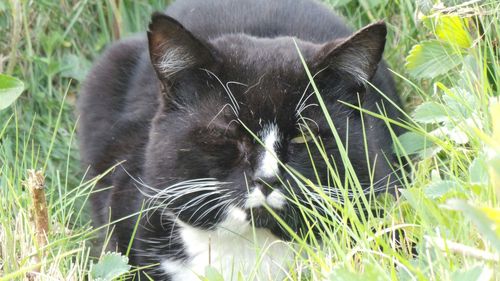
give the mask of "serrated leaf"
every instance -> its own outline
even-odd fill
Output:
[[[0,111],[8,107],[21,95],[24,90],[24,83],[18,79],[7,75],[0,74]]]
[[[411,75],[417,78],[433,78],[439,75],[447,73],[450,70],[462,63],[462,54],[458,48],[454,48],[450,45],[436,40],[432,40],[428,41],[425,41],[420,44],[414,45],[406,59],[406,67]]]
[[[424,194],[428,197],[432,199],[437,199],[442,197],[450,192],[459,190],[460,186],[457,182],[449,180],[438,180],[440,181],[431,182],[424,190]]]
[[[462,270],[453,272],[450,279],[453,281],[476,281],[491,280],[492,275],[493,273],[491,269],[484,265],[479,265],[467,270]]]
[[[91,269],[91,275],[93,279],[98,280],[106,281],[110,281],[128,272],[131,267],[128,263],[128,258],[119,253],[111,252],[102,256],[97,264],[93,265]]]
[[[424,102],[417,107],[412,114],[413,119],[420,123],[426,124],[433,123],[437,123],[450,120],[447,114],[445,109],[442,105],[435,102]]]
[[[436,25],[436,36],[442,40],[452,45],[455,45],[462,48],[470,48],[472,41],[469,34],[463,19],[458,16],[454,15],[443,15],[438,17],[438,21]]]
[[[418,153],[425,149],[430,147],[433,143],[420,134],[412,132],[408,132],[399,136],[398,139],[402,147],[402,148],[396,145],[395,148],[395,152],[400,156],[412,155],[413,154]]]

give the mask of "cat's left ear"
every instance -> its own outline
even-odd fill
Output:
[[[163,83],[170,84],[176,79],[176,76],[185,71],[191,69],[204,67],[210,64],[213,60],[209,47],[197,38],[180,23],[174,19],[162,13],[157,12],[153,14],[148,33],[148,42],[151,61],[160,79]]]
[[[340,41],[336,40],[328,43],[321,49],[316,58],[317,66],[319,70],[327,68],[342,72],[348,75],[352,75],[360,84],[364,84],[365,81],[369,81],[373,76],[381,59],[385,44],[387,31],[385,23],[382,20],[364,27],[349,37]]]

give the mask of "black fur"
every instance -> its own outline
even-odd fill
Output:
[[[193,179],[210,178],[229,183],[218,187],[220,193],[207,196],[198,204],[189,204],[201,191],[182,196],[169,195],[163,207],[143,214],[130,257],[135,265],[157,264],[162,258],[185,260],[190,258],[183,251],[183,242],[177,238],[174,217],[202,229],[214,229],[225,217],[220,208],[210,209],[220,201],[219,194],[231,194],[232,199],[245,198],[249,184],[271,185],[278,189],[279,181],[294,182],[281,166],[278,177],[262,178],[254,176],[259,156],[265,150],[247,131],[259,132],[265,124],[274,123],[281,129],[282,141],[276,151],[281,161],[307,177],[316,179],[307,150],[303,144],[294,144],[289,141],[300,133],[295,109],[309,82],[292,39],[296,41],[327,104],[329,112],[342,139],[349,138],[349,156],[361,182],[370,182],[359,112],[343,104],[339,100],[356,105],[360,99],[364,108],[378,112],[377,107],[383,104],[388,115],[396,119],[400,117],[397,111],[374,90],[366,86],[364,78],[369,80],[398,105],[399,101],[392,78],[381,59],[385,41],[386,29],[383,23],[376,23],[352,35],[341,19],[321,4],[308,0],[213,0],[182,0],[170,5],[165,15],[158,13],[153,15],[147,38],[143,36],[120,41],[111,46],[97,62],[84,83],[78,103],[80,144],[83,166],[90,166],[89,177],[97,176],[119,162],[121,166],[99,181],[98,188],[113,187],[99,192],[91,197],[95,224],[99,225],[131,215],[132,219],[117,222],[114,240],[122,252],[127,249],[138,213],[152,190],[162,190],[180,182]],[[383,179],[393,171],[388,162],[393,160],[390,136],[384,122],[365,116],[366,133],[371,161],[377,157],[374,180]],[[309,123],[335,161],[340,174],[344,173],[340,154],[321,109],[310,105],[301,114],[314,122]],[[277,236],[287,240],[288,235],[271,216],[259,207],[254,214],[256,226],[269,229]],[[293,204],[276,211],[294,230],[300,231],[302,223],[292,212]],[[313,150],[312,157],[323,183],[328,182],[327,170],[321,155]],[[178,60],[172,69],[161,63],[165,54],[173,50]],[[148,273],[155,278],[169,278],[154,268]],[[150,241],[163,241],[160,248],[149,245]],[[305,105],[318,103],[313,95]],[[234,96],[236,104],[226,95],[229,89]]]

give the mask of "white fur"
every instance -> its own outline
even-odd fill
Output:
[[[260,207],[266,204],[272,208],[276,209],[280,209],[284,206],[286,199],[282,192],[278,190],[274,190],[266,197],[260,189],[260,188],[256,187],[253,191],[249,193],[245,202],[245,207],[247,209]]]
[[[271,207],[275,209],[282,209],[285,204],[286,199],[282,192],[278,190],[274,190],[267,196],[266,201],[266,203]]]
[[[179,47],[173,47],[171,48],[166,48],[166,52],[162,55],[161,59],[157,65],[159,71],[168,77],[188,67],[192,64],[193,58],[188,52]]]
[[[209,265],[217,269],[223,276],[225,281],[236,280],[240,272],[246,280],[280,280],[285,277],[289,266],[293,261],[293,252],[290,246],[273,235],[268,230],[260,229],[253,229],[243,209],[236,207],[231,207],[228,212],[226,220],[215,230],[208,231],[195,228],[179,221],[180,236],[184,243],[190,259],[184,263],[174,260],[166,259],[161,262],[161,266],[165,272],[171,275],[174,281],[189,281],[200,280],[199,276],[204,276],[205,268]]]
[[[249,209],[250,208],[255,208],[263,205],[266,201],[266,197],[259,188],[254,188],[254,190],[248,194],[247,198],[245,202],[245,208]]]
[[[265,148],[256,172],[256,177],[270,177],[275,176],[279,169],[279,165],[277,156],[276,151],[276,147],[279,142],[279,134],[278,127],[274,124],[269,124],[263,128],[260,134]]]

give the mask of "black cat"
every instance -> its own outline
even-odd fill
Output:
[[[294,255],[285,241],[291,236],[263,205],[269,206],[295,233],[307,232],[294,203],[287,199],[294,194],[305,202],[309,194],[300,189],[290,169],[324,185],[332,180],[323,156],[315,147],[312,136],[302,134],[306,127],[319,139],[341,177],[345,174],[341,153],[308,79],[296,48],[296,43],[314,78],[360,182],[367,186],[371,183],[376,192],[391,190],[392,141],[384,121],[365,116],[362,125],[362,113],[344,103],[357,105],[374,112],[384,111],[391,118],[400,118],[398,111],[365,81],[370,81],[395,104],[399,102],[392,78],[381,59],[385,43],[386,27],[383,22],[374,23],[353,34],[338,17],[322,4],[309,0],[183,0],[172,4],[165,13],[154,13],[147,35],[117,42],[98,60],[83,86],[78,103],[80,144],[83,165],[90,166],[89,177],[100,175],[117,163],[122,164],[98,183],[98,192],[91,197],[96,226],[120,219],[114,231],[114,240],[123,253],[133,239],[130,257],[133,265],[150,266],[145,272],[157,280],[196,280],[208,264],[218,268],[228,280],[236,278],[238,271],[246,277],[259,259],[259,280],[281,279]],[[256,252],[266,252],[260,260]],[[137,232],[132,236],[139,216]],[[337,187],[330,183],[329,191]]]

